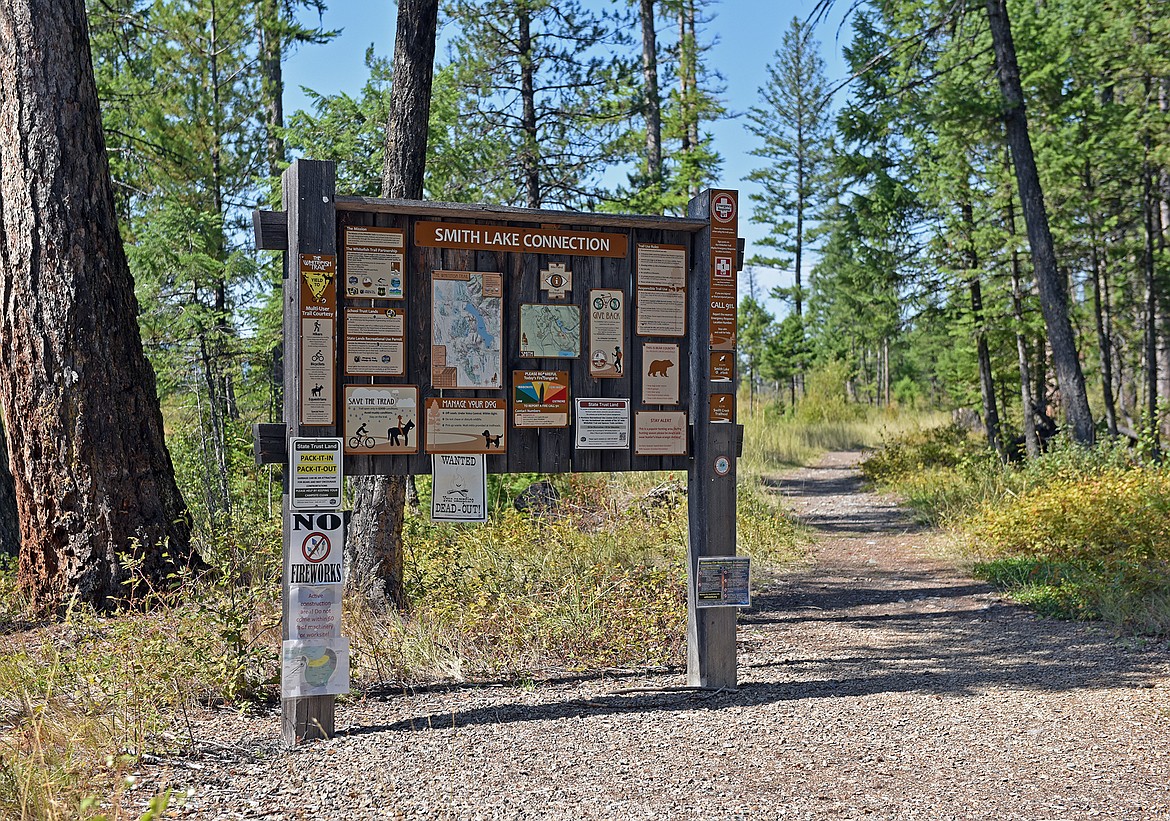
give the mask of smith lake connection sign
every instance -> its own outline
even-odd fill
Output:
[[[486,225],[419,221],[415,227],[415,243],[421,247],[488,250],[521,253],[536,253],[623,258],[628,252],[628,236],[622,234],[539,228],[492,226]]]

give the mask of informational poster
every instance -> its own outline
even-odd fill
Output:
[[[289,539],[288,576],[290,585],[308,585],[341,584],[343,580],[343,559],[345,540],[344,518],[340,512],[323,513],[295,513],[291,515],[292,527]]]
[[[505,387],[502,366],[502,274],[496,273],[434,271],[432,282],[432,344],[431,348],[432,384],[435,388],[498,389]]]
[[[506,399],[462,398],[449,398],[433,397],[426,400],[426,452],[434,454],[454,454],[467,453],[506,454],[507,404]]]
[[[624,292],[616,289],[591,289],[589,301],[589,373],[594,378],[620,378],[624,371],[623,365],[625,357],[624,344]]]
[[[627,398],[577,398],[574,419],[574,444],[577,449],[628,449],[630,445],[630,414],[631,400]]]
[[[412,454],[418,452],[418,387],[411,385],[351,385],[345,387],[345,453],[357,455],[396,454]]]
[[[732,422],[734,417],[735,399],[735,395],[731,393],[714,393],[710,395],[710,401],[709,422]]]
[[[325,585],[294,585],[290,587],[288,602],[289,639],[325,639],[341,636],[342,601],[343,584],[327,584]]]
[[[636,334],[644,336],[685,337],[686,323],[686,250],[684,246],[649,244],[636,244]]]
[[[342,438],[311,438],[293,437],[290,441],[289,455],[291,478],[289,493],[289,506],[295,510],[328,510],[340,508],[342,498]]]
[[[487,497],[486,460],[482,454],[437,454],[432,457],[432,494],[431,517],[433,521],[473,522],[483,522],[487,520]]]
[[[678,344],[643,343],[642,403],[650,405],[675,405],[679,403],[680,365],[679,348]]]
[[[333,255],[313,254],[301,254],[299,262],[301,282],[300,295],[300,354],[301,362],[300,397],[301,425],[335,425],[335,329],[337,306],[335,274],[337,261]]]
[[[345,275],[345,293],[347,297],[361,297],[379,299],[404,299],[404,251],[405,245],[404,232],[398,229],[361,226],[347,226],[344,233]]]
[[[635,414],[635,454],[645,456],[668,455],[687,455],[687,415],[685,411],[640,411]]]
[[[700,608],[707,607],[750,607],[750,557],[699,557],[698,562],[696,585],[696,606]]]
[[[303,640],[285,640],[282,645],[282,663],[281,698],[296,698],[327,695],[338,695],[348,693],[350,688],[349,639],[339,637],[323,639]]]
[[[569,423],[569,373],[565,371],[540,371],[514,370],[513,375],[513,425],[517,428],[546,428],[567,427]]]
[[[350,375],[401,376],[405,373],[405,311],[400,307],[386,308],[348,308],[345,312],[345,374]]]
[[[526,358],[578,358],[581,352],[581,315],[579,306],[571,305],[521,304],[519,320],[520,337],[519,356]]]

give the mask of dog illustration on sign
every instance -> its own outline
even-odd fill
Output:
[[[501,434],[491,435],[490,430],[485,430],[482,434],[485,439],[485,447],[488,448],[494,447],[498,449],[501,448]]]
[[[647,375],[650,377],[668,377],[668,372],[670,367],[674,366],[674,362],[670,360],[654,360],[650,362]]]

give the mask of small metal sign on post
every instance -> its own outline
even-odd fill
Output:
[[[342,439],[337,437],[320,438],[293,437],[290,441],[289,455],[291,478],[289,503],[294,510],[333,510],[341,508],[343,476]]]

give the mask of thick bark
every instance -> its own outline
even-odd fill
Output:
[[[1000,89],[1004,99],[1004,118],[1008,143],[1010,148],[1044,317],[1058,382],[1071,436],[1078,443],[1092,445],[1096,436],[1069,312],[1066,282],[1058,268],[1041,185],[1030,140],[1017,59],[1005,0],[986,0]]]
[[[423,198],[427,139],[437,24],[438,0],[400,0],[398,19],[384,163],[382,196],[418,199]]]
[[[640,18],[642,34],[642,64],[646,135],[646,158],[648,179],[658,192],[661,188],[662,171],[661,101],[658,78],[657,47],[655,24],[655,0],[640,0]]]
[[[382,197],[422,199],[437,26],[438,0],[400,0],[394,60],[394,81],[392,85],[382,189]],[[405,606],[402,530],[407,481],[402,476],[373,476],[355,479],[353,510],[346,547],[348,570],[347,587],[363,597],[373,609]]]
[[[169,574],[198,560],[191,551],[187,516],[164,440],[154,374],[142,351],[134,289],[118,230],[89,48],[83,0],[11,0],[0,8],[0,261],[0,397],[6,421],[21,532],[19,582],[41,607],[52,608],[71,595],[101,608],[148,585],[165,585]]]
[[[19,524],[17,513],[14,482],[9,467],[9,459],[6,436],[2,422],[0,422],[0,557],[17,555],[19,551]]]

